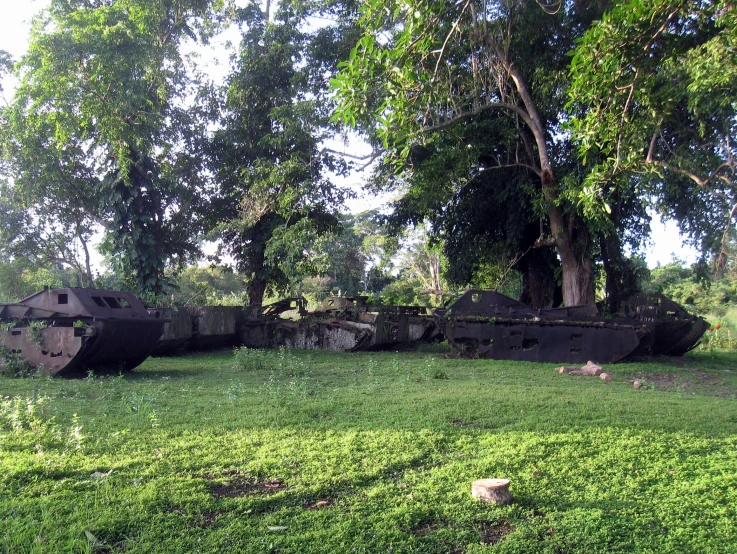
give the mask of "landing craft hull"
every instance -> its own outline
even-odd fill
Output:
[[[9,355],[19,355],[30,366],[47,375],[70,375],[101,366],[115,366],[121,369],[133,369],[146,359],[156,343],[166,322],[158,313],[150,314],[131,293],[91,289],[69,289],[48,289],[16,303],[0,305],[0,319],[4,324],[4,331],[0,336],[0,344]]]
[[[468,291],[446,309],[436,311],[438,322],[450,344],[463,355],[474,357],[548,363],[585,363],[590,360],[600,363],[611,363],[619,361],[631,354],[643,343],[647,343],[652,339],[650,330],[645,324],[625,319],[605,319],[596,317],[596,309],[592,306],[579,306],[546,310],[536,310],[495,292],[489,291]]]
[[[438,333],[437,326],[432,316],[422,315],[424,308],[412,307],[383,307],[366,305],[362,298],[335,297],[328,300],[328,309],[321,312],[305,312],[303,299],[289,299],[262,308],[257,319],[245,322],[241,341],[245,346],[253,348],[286,348],[318,350],[356,351],[385,349],[405,344],[432,340]],[[299,320],[280,319],[280,314],[286,311],[298,311],[301,316]]]
[[[681,356],[698,346],[702,337],[709,327],[708,322],[701,317],[690,314],[683,308],[664,295],[660,294],[636,294],[623,303],[623,312],[626,317],[642,322],[650,327],[654,338],[651,343],[638,349],[637,354]]]
[[[244,325],[242,340],[244,346],[251,348],[278,348],[316,350],[349,351],[360,350],[367,343],[371,342],[373,331],[370,325],[336,320],[331,320],[320,322],[285,321],[255,322],[248,322]]]
[[[594,360],[598,363],[612,363],[623,359],[635,351],[647,330],[633,327],[619,327],[598,322],[579,322],[575,324],[560,324],[553,321],[531,321],[522,319],[498,318],[493,323],[459,318],[452,319],[452,325],[446,324],[444,328],[445,335],[451,345],[462,354],[474,357],[535,362],[566,363],[585,363],[589,360]]]

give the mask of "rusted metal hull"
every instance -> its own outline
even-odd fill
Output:
[[[162,318],[165,318],[166,322],[163,327],[162,333],[155,345],[150,355],[157,356],[172,355],[187,349],[191,342],[193,334],[193,326],[192,315],[186,307],[174,308],[149,309],[149,313],[154,313],[159,312]]]
[[[637,354],[681,356],[698,346],[702,337],[709,327],[708,322],[701,317],[690,314],[683,308],[664,295],[660,294],[636,294],[623,303],[623,311],[625,316],[631,319],[639,321],[651,328],[652,341],[638,349]]]
[[[620,327],[599,322],[579,322],[575,324],[561,324],[554,321],[533,321],[498,318],[493,323],[454,317],[450,326],[446,324],[443,331],[450,344],[462,354],[473,357],[538,362],[567,363],[585,363],[589,360],[594,360],[598,363],[611,363],[621,360],[635,351],[646,331],[632,327]]]
[[[73,372],[80,364],[82,353],[90,335],[94,332],[94,328],[54,327],[43,329],[35,332],[40,338],[33,337],[28,327],[13,327],[0,337],[0,345],[8,350],[10,354],[20,355],[30,366],[45,374],[54,375]]]
[[[51,375],[69,375],[100,366],[115,366],[121,369],[133,369],[147,358],[156,343],[166,321],[158,314],[150,315],[135,297],[128,293],[88,289],[50,289],[27,298],[17,303],[0,305],[0,319],[3,323],[3,331],[0,335],[0,344],[8,355],[21,355],[28,365],[40,372]]]
[[[208,306],[187,308],[192,318],[192,348],[196,350],[204,350],[229,346],[233,346],[237,343],[242,325],[245,319],[243,307],[238,306]]]
[[[167,320],[162,333],[154,348],[152,355],[159,356],[173,355],[186,349],[199,351],[236,345],[240,343],[245,315],[243,308],[236,306],[203,306],[199,307],[187,307],[167,308],[155,310],[151,309],[149,312],[159,311]]]
[[[605,319],[596,317],[596,308],[592,306],[578,306],[545,310],[535,310],[500,294],[490,291],[468,291],[445,310],[436,310],[439,324],[450,344],[465,356],[536,362],[567,363],[586,363],[589,359],[599,363],[611,363],[619,361],[636,351],[641,344],[650,340],[650,329],[644,323],[623,319]]]
[[[280,321],[256,322],[246,322],[243,327],[242,344],[250,348],[277,348],[319,350],[348,351],[360,350],[366,343],[371,341],[373,334],[371,326],[366,324],[336,320],[317,322],[293,321],[284,320]]]
[[[241,341],[245,346],[253,348],[284,348],[350,351],[386,349],[409,343],[433,340],[439,333],[436,322],[432,316],[421,314],[423,308],[411,307],[382,307],[370,306],[355,298],[335,297],[328,300],[329,309],[321,312],[306,313],[302,299],[290,299],[261,308],[259,318],[244,323]],[[301,315],[299,320],[280,319],[279,315],[284,311],[298,310]]]

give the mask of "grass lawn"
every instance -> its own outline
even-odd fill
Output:
[[[542,552],[737,552],[737,354],[698,354],[681,359],[607,366],[615,381],[556,374],[552,364],[457,359],[439,349],[425,352],[338,353],[320,352],[245,352],[236,359],[231,351],[147,360],[134,374],[73,380],[44,378],[0,380],[0,553],[42,552],[209,553],[254,552],[419,553]],[[470,497],[471,480],[489,477],[509,478],[514,501],[505,507],[483,504]],[[645,379],[637,391],[628,380],[636,376]]]

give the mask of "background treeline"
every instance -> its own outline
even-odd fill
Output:
[[[682,269],[681,287],[694,280],[709,296],[730,288],[737,192],[734,177],[737,76],[737,10],[734,1],[626,0],[571,1],[291,0],[277,3],[224,0],[52,0],[33,22],[27,53],[17,61],[0,51],[0,74],[18,84],[0,108],[0,297],[13,300],[45,285],[69,284],[133,290],[150,304],[220,302],[257,304],[284,295],[368,294],[386,303],[437,304],[445,292],[471,286],[497,288],[539,308],[597,302],[610,313],[632,292],[659,287],[656,269],[649,281],[641,254],[649,238],[652,213],[674,221],[701,256],[695,269]],[[342,179],[363,170],[365,193],[394,198],[382,211],[347,214],[346,201],[355,194]],[[233,41],[225,77],[208,77],[208,50],[227,36]],[[717,300],[708,305],[674,289],[677,299],[702,311],[720,310]],[[358,138],[372,148],[366,158],[354,155]],[[105,257],[103,270],[93,267],[94,247]]]

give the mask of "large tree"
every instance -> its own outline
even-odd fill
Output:
[[[483,156],[458,177],[457,188],[478,179],[477,175],[513,168],[530,173],[528,206],[538,206],[545,221],[537,247],[554,246],[561,260],[564,303],[569,305],[590,303],[594,301],[591,223],[579,203],[581,172],[571,168],[568,144],[562,131],[569,50],[604,2],[591,4],[554,2],[548,5],[530,0],[452,1],[401,0],[388,3],[377,0],[367,2],[361,22],[365,31],[335,83],[342,102],[337,116],[356,126],[373,130],[396,166],[411,178],[413,150],[450,128],[462,129],[494,116],[504,118],[503,131],[495,132],[487,143],[468,144]]]
[[[700,1],[688,0],[620,0],[585,36],[577,46],[572,64],[571,111],[576,115],[570,125],[589,169],[586,187],[591,200],[599,201],[614,192],[618,197],[653,204],[666,216],[677,219],[684,231],[706,256],[711,256],[717,277],[725,268],[727,247],[737,212],[737,189],[735,185],[735,138],[737,108],[737,4],[732,0]]]
[[[218,124],[210,145],[211,166],[217,185],[211,212],[216,232],[235,259],[239,269],[249,277],[249,301],[252,306],[261,306],[266,288],[285,289],[295,276],[319,272],[310,255],[310,245],[317,237],[339,225],[337,215],[345,193],[330,182],[329,172],[342,170],[343,164],[320,145],[330,130],[326,73],[335,69],[328,61],[334,56],[334,44],[326,49],[324,28],[315,33],[305,30],[305,19],[310,13],[309,7],[299,3],[282,2],[273,16],[254,3],[239,11],[239,19],[246,29],[223,95]]]
[[[43,227],[47,218],[71,228],[85,242],[96,223],[105,230],[104,248],[138,292],[158,294],[165,283],[164,268],[181,263],[198,252],[192,237],[198,232],[200,173],[198,165],[198,142],[204,131],[202,120],[185,103],[193,91],[191,68],[180,53],[183,40],[205,38],[215,19],[214,3],[208,0],[52,0],[50,7],[35,18],[28,52],[17,65],[20,82],[9,115],[5,143],[7,155],[12,159],[15,194],[45,217],[32,222]]]

